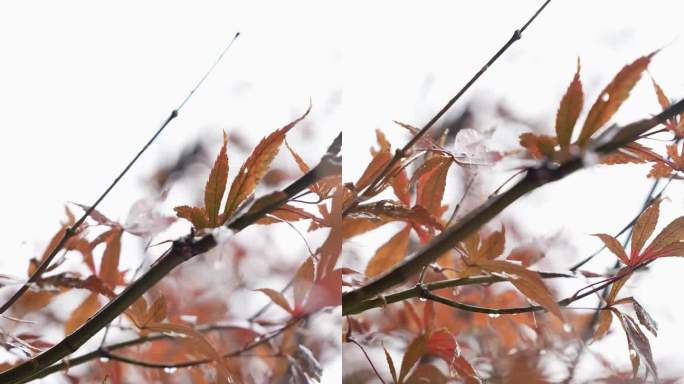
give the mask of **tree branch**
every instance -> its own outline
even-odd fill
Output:
[[[358,194],[363,197],[367,192],[372,192],[389,173],[400,160],[404,158],[409,151],[434,125],[465,93],[499,58],[505,51],[517,41],[521,39],[522,34],[543,10],[549,4],[551,0],[546,0],[520,29],[515,30],[510,38],[504,44],[483,66],[445,105],[426,125],[421,128],[403,148],[397,150],[393,157],[370,183],[366,189]],[[356,198],[344,209],[343,216],[345,216],[355,207],[359,204],[360,200]]]
[[[175,119],[183,107],[217,65],[230,48],[239,35],[239,31],[224,49],[210,68],[190,92],[177,108],[173,110],[159,128],[154,134],[126,166],[123,170],[97,199],[92,205],[88,207],[80,218],[72,225],[65,230],[59,242],[42,261],[30,277],[0,308],[0,315],[8,309],[28,290],[31,285],[39,279],[59,252],[63,249],[69,239],[78,233],[79,228],[96,208],[119,182],[136,162],[140,157],[165,129],[171,121]]]
[[[351,313],[356,311],[356,306],[394,286],[403,282],[416,273],[424,266],[432,262],[451,249],[518,199],[527,193],[541,186],[561,179],[585,166],[584,154],[579,154],[560,165],[546,161],[536,167],[528,169],[524,178],[505,192],[489,200],[462,218],[461,221],[446,229],[423,248],[394,267],[365,285],[361,287],[343,294],[343,311]],[[684,110],[684,100],[681,100],[655,116],[632,123],[620,128],[610,129],[604,134],[597,138],[587,150],[602,154],[608,154],[633,141],[645,132]]]
[[[27,379],[75,351],[99,331],[123,312],[140,297],[177,266],[197,255],[207,252],[217,245],[216,239],[211,233],[198,237],[191,235],[174,241],[172,247],[163,254],[151,267],[147,272],[127,287],[116,297],[109,302],[84,324],[70,335],[44,352],[12,368],[0,373],[0,382],[4,384],[15,384]],[[313,183],[341,168],[334,166],[338,158],[341,145],[341,132],[321,160],[319,164],[283,190],[281,195],[292,197]],[[279,198],[279,205],[270,204],[256,212],[249,212],[233,221],[227,226],[238,231],[255,222],[269,212],[286,202],[287,198]]]
[[[357,314],[373,308],[377,308],[384,307],[385,305],[403,301],[409,299],[422,297],[423,290],[431,291],[462,286],[488,284],[509,281],[503,277],[491,275],[483,275],[454,279],[450,279],[432,282],[423,284],[422,287],[417,286],[392,294],[376,298],[363,301],[354,307],[354,311],[346,311],[343,307],[343,316]],[[541,278],[549,279],[554,278],[574,278],[574,275],[560,273],[542,272],[538,272]]]

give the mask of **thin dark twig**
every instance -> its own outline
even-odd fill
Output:
[[[59,242],[44,259],[36,269],[24,285],[9,298],[0,308],[0,315],[8,309],[29,289],[30,285],[41,277],[59,251],[65,246],[67,241],[77,233],[79,227],[84,223],[87,218],[96,208],[125,175],[141,156],[165,129],[171,121],[177,117],[181,109],[213,70],[221,59],[232,45],[239,34],[238,32],[223,51],[216,61],[192,90],[176,109],[174,109],[154,134],[126,166],[123,170],[97,199],[92,205],[88,207],[82,216],[72,225],[65,230]]]
[[[375,366],[366,351],[364,347],[358,342],[354,339],[348,336],[347,341],[348,341],[358,346],[361,350],[365,356],[371,367],[374,372],[379,380],[384,384],[386,384],[377,370]]]
[[[483,66],[445,105],[438,113],[434,115],[430,121],[419,130],[403,148],[397,150],[394,157],[389,161],[368,186],[364,191],[373,191],[378,185],[396,165],[408,152],[435,124],[465,93],[499,58],[511,46],[522,37],[522,33],[537,17],[550,2],[552,0],[546,0],[542,5],[526,23],[521,28],[514,31],[512,35],[504,44]],[[345,215],[359,203],[357,198],[343,211],[343,216]],[[364,192],[358,195],[363,196]]]

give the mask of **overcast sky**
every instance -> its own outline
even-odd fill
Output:
[[[361,172],[377,127],[386,130],[395,144],[407,139],[391,122],[395,119],[417,125],[426,122],[542,2],[509,0],[469,2],[348,2],[325,5],[320,2],[121,1],[105,3],[86,1],[29,1],[0,3],[0,164],[4,223],[0,230],[5,256],[0,259],[1,273],[22,274],[30,257],[41,251],[63,217],[63,204],[68,201],[91,203],[194,85],[235,32],[243,33],[229,54],[168,129],[101,206],[103,213],[124,220],[131,203],[146,194],[141,182],[162,160],[176,156],[182,146],[202,134],[219,141],[221,129],[237,130],[252,142],[301,113],[312,99],[313,111],[306,125],[315,135],[305,143],[303,136],[291,136],[311,163],[339,130],[344,129],[344,179],[353,180]],[[477,83],[466,97],[489,104],[503,101],[522,116],[551,125],[557,105],[580,57],[587,101],[593,101],[597,93],[621,67],[639,56],[664,47],[649,69],[671,97],[684,97],[684,81],[682,77],[681,5],[674,1],[605,0],[554,0],[518,43]],[[588,233],[617,231],[637,212],[647,187],[644,167],[590,170],[546,188],[512,207],[506,214],[525,214],[530,220],[530,231],[547,234],[560,230],[575,242],[575,250],[584,256],[599,244]],[[666,302],[671,286],[679,291],[684,261],[670,260],[658,262],[639,283],[637,296],[661,324],[660,337],[652,342],[657,361],[682,359],[676,340],[684,340],[684,312]],[[649,83],[642,81],[615,120],[622,123],[659,111]],[[664,223],[684,212],[681,187],[674,187],[666,205]],[[628,363],[623,334],[608,340],[604,349],[617,361]],[[499,129],[496,143],[514,140],[514,134]]]

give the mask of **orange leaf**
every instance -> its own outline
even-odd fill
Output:
[[[225,132],[223,134],[223,144],[211,170],[210,174],[205,187],[204,196],[205,211],[208,219],[209,227],[216,227],[221,225],[223,221],[219,217],[220,209],[227,181],[228,171],[228,163],[227,148],[228,138]]]
[[[151,322],[160,323],[167,315],[167,304],[164,296],[159,296],[154,302],[150,308],[147,316]]]
[[[607,309],[600,311],[597,328],[593,336],[594,341],[598,340],[606,334],[609,329],[612,322],[613,315],[611,310]]]
[[[262,176],[265,174],[283,142],[288,131],[307,116],[311,108],[311,105],[302,116],[270,134],[261,141],[254,149],[242,166],[238,174],[232,183],[223,215],[224,220],[230,218],[240,205],[243,202],[253,193]]]
[[[393,383],[397,383],[397,376],[395,367],[391,356],[383,344],[383,347],[386,359],[391,376],[393,380]]]
[[[545,135],[537,135],[528,132],[520,135],[519,140],[520,145],[526,149],[532,158],[539,160],[548,157],[553,157],[558,139],[556,137]]]
[[[123,276],[118,269],[121,249],[121,236],[124,231],[120,228],[113,228],[110,232],[106,239],[106,247],[103,254],[99,276],[102,281],[111,285],[112,286],[123,284]]]
[[[94,293],[91,293],[72,313],[65,323],[64,330],[65,335],[69,335],[83,324],[100,308],[100,304],[98,294]]]
[[[631,90],[641,77],[642,72],[648,67],[651,59],[656,52],[654,52],[648,55],[640,57],[632,63],[622,68],[621,70],[601,93],[591,108],[588,114],[577,142],[578,146],[584,146],[595,132],[606,124],[616,112],[621,105],[628,97]]]
[[[414,338],[407,348],[402,361],[399,378],[400,383],[404,381],[404,379],[410,371],[424,354],[426,345],[426,334],[421,334]]]
[[[543,282],[538,273],[529,270],[519,265],[505,261],[495,260],[482,260],[476,264],[490,273],[501,274],[505,277],[523,294],[530,299],[536,302],[563,321],[563,317],[558,304],[548,289]]]
[[[430,333],[426,346],[427,353],[437,356],[443,359],[445,362],[450,363],[458,352],[458,346],[454,337],[448,329],[444,328],[442,329],[436,330]]]
[[[262,288],[256,290],[265,294],[276,304],[285,310],[289,313],[294,313],[288,302],[286,298],[279,292],[275,290],[268,288]]]
[[[368,263],[365,273],[368,277],[374,277],[389,269],[403,259],[406,253],[411,227],[407,225],[405,228],[396,234],[380,247]]]
[[[341,299],[342,277],[343,269],[335,269],[316,281],[307,298],[304,308],[304,313],[310,313],[322,308],[337,306],[341,304]]]
[[[593,234],[593,236],[599,237],[599,238],[609,250],[621,260],[625,265],[630,265],[630,259],[625,252],[624,248],[618,240],[612,236],[607,234]]]
[[[483,239],[480,248],[478,252],[478,258],[484,258],[492,260],[498,257],[503,253],[505,246],[505,230],[502,226],[502,231],[496,231],[490,234],[487,238]]]
[[[301,308],[308,293],[313,285],[314,273],[314,265],[312,257],[308,257],[301,265],[295,275],[293,282],[293,292],[295,309]]]
[[[146,329],[154,332],[169,333],[175,333],[184,335],[193,340],[193,344],[202,354],[216,363],[217,383],[233,382],[229,371],[222,357],[207,339],[200,333],[188,326],[181,324],[159,323],[151,323],[146,326]]]
[[[657,224],[659,215],[659,208],[661,201],[660,197],[650,204],[648,208],[643,211],[635,223],[633,228],[633,232],[631,240],[631,251],[630,249],[631,258],[635,258],[639,255],[641,250],[648,239],[653,233]]]
[[[392,155],[387,152],[378,152],[373,158],[361,176],[355,184],[356,189],[360,191],[367,187],[375,177],[377,177],[391,159]]]
[[[654,239],[643,253],[644,254],[657,254],[671,244],[684,240],[684,215],[674,220],[663,229]]]
[[[578,57],[577,62],[577,71],[571,83],[568,87],[565,94],[562,99],[556,117],[556,124],[555,128],[559,143],[562,148],[567,148],[570,143],[573,130],[583,105],[583,96],[582,85],[580,79],[580,61]]]
[[[666,163],[657,162],[653,164],[653,165],[650,171],[647,175],[647,177],[652,178],[669,178],[672,173],[673,169]]]
[[[185,219],[191,222],[196,229],[208,228],[209,224],[209,220],[204,209],[197,207],[186,206],[178,206],[174,208],[174,210],[179,218]]]
[[[451,158],[446,156],[436,156],[426,161],[416,172],[413,177],[414,179],[418,176],[416,191],[416,205],[422,206],[432,215],[436,217],[440,217],[442,212],[441,208],[448,170],[452,163]]]

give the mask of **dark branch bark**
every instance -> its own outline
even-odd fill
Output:
[[[343,294],[343,311],[351,313],[356,311],[356,307],[362,302],[369,299],[406,280],[419,271],[424,266],[432,262],[489,221],[508,206],[527,193],[545,184],[559,180],[585,166],[584,157],[581,153],[560,165],[546,162],[537,167],[529,169],[523,179],[505,192],[491,199],[462,218],[460,222],[449,228],[433,239],[430,243],[413,255],[382,275],[361,287]],[[683,111],[684,111],[684,100],[680,100],[654,117],[636,122],[615,130],[609,129],[610,132],[617,132],[611,137],[605,134],[598,138],[587,150],[602,154],[608,154],[633,141],[650,129]]]
[[[19,383],[48,367],[75,351],[99,331],[123,312],[140,297],[177,266],[197,255],[207,252],[217,245],[216,239],[210,234],[198,237],[190,236],[174,241],[172,247],[154,263],[150,269],[102,308],[97,313],[78,329],[58,343],[44,352],[0,374],[0,382],[4,384],[12,384]],[[286,196],[293,196],[300,192],[313,183],[341,168],[334,166],[340,149],[333,145],[330,150],[338,152],[328,152],[317,166],[282,191]],[[286,200],[279,200],[279,205],[270,205],[258,211],[260,216],[249,212],[234,221],[241,224],[228,227],[239,230],[253,223],[285,202]],[[341,132],[336,141],[341,140]]]

